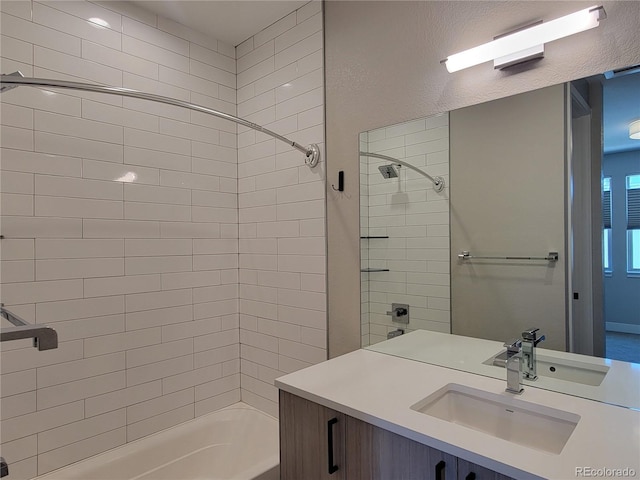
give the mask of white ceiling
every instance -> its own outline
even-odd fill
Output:
[[[640,119],[640,72],[603,81],[603,91],[604,153],[612,153],[640,149],[640,140],[633,140],[629,138],[629,123],[634,120]]]
[[[139,0],[131,2],[143,8],[175,21],[220,40],[232,46],[236,46],[275,22],[304,5],[308,0],[160,0]]]

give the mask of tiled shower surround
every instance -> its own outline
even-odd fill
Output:
[[[240,278],[240,334],[242,390],[243,400],[277,416],[278,393],[273,383],[274,378],[326,359],[325,226],[324,159],[314,170],[304,165],[301,153],[276,140],[243,127],[238,128],[238,178]],[[314,2],[285,17],[237,47],[237,87],[238,115],[268,127],[305,145],[316,142],[324,153],[324,112],[322,14],[319,2]]]
[[[361,274],[361,321],[363,346],[379,342],[387,338],[387,333],[398,328],[408,331],[423,329],[450,333],[449,228],[449,138],[448,113],[373,130],[360,135],[360,150],[394,157],[420,168],[433,177],[443,176],[446,188],[440,193],[434,191],[433,185],[427,178],[405,167],[396,167],[399,173],[397,178],[384,179],[377,167],[391,162],[365,156],[360,157],[361,217],[361,235],[381,238],[361,239],[361,268],[376,268],[389,270]],[[409,304],[410,323],[405,325],[393,322],[386,312],[391,310],[392,303]]]
[[[39,352],[26,341],[2,343],[0,451],[10,463],[12,479],[32,477],[242,400],[275,415],[277,400],[273,378],[326,358],[324,163],[314,171],[303,165],[303,155],[269,138],[208,115],[141,100],[86,93],[21,87],[1,95],[2,140],[1,299],[9,309],[30,321],[55,326],[61,342],[57,350]],[[244,117],[303,143],[319,143],[323,153],[322,22],[320,2],[311,2],[240,45],[237,49],[125,2],[42,1],[1,1],[2,74],[20,70],[27,76],[65,79],[121,86],[181,99]],[[88,22],[89,18],[105,20],[108,26]]]

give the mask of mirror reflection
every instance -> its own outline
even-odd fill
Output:
[[[633,125],[640,117],[640,68],[628,68],[445,113],[361,133],[359,150],[380,156],[360,155],[361,225],[362,347],[492,376],[504,377],[504,343],[514,338],[522,340],[534,329],[539,379],[524,381],[534,386],[640,408],[640,383],[628,386],[626,395],[612,397],[604,393],[609,378],[639,377],[640,369],[640,359],[640,140],[633,138]],[[436,193],[431,182],[406,164],[445,179],[445,189]],[[452,336],[419,334],[382,342],[416,330],[456,334]],[[455,345],[468,337],[485,343]],[[470,350],[461,359],[458,348]],[[446,354],[448,347],[457,353]]]
[[[362,133],[360,137],[360,150],[373,155],[360,155],[361,223],[362,345],[366,346],[387,339],[388,335],[420,329],[450,333],[449,270],[449,212],[448,189],[449,161],[449,114],[444,114]],[[433,178],[441,177],[445,186],[439,191],[432,181],[417,169]],[[394,309],[393,304],[408,306]],[[404,308],[406,313],[397,309]]]

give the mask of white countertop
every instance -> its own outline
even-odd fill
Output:
[[[635,470],[635,478],[640,478],[640,411],[610,405],[536,388],[527,388],[518,399],[577,414],[581,418],[561,453],[557,455],[518,445],[480,432],[411,410],[411,406],[450,383],[462,384],[509,398],[514,396],[505,392],[505,381],[366,350],[359,350],[278,378],[275,383],[278,388],[419,442],[509,476],[520,479],[577,479],[576,467],[605,468],[630,468]]]
[[[422,330],[418,330],[366,348],[370,350],[455,369],[506,380],[506,372],[505,368],[482,364],[487,360],[505,349],[502,342]],[[523,380],[523,385],[527,385],[591,399],[622,406],[640,409],[640,364],[631,363],[552,350],[536,347],[537,355],[556,359],[579,362],[609,369],[599,387],[552,378],[543,372],[538,371],[539,377],[536,381]]]

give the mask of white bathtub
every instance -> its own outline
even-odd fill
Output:
[[[278,420],[242,403],[238,403],[229,407],[144,438],[39,477],[36,480],[230,480],[279,480],[279,457]]]

